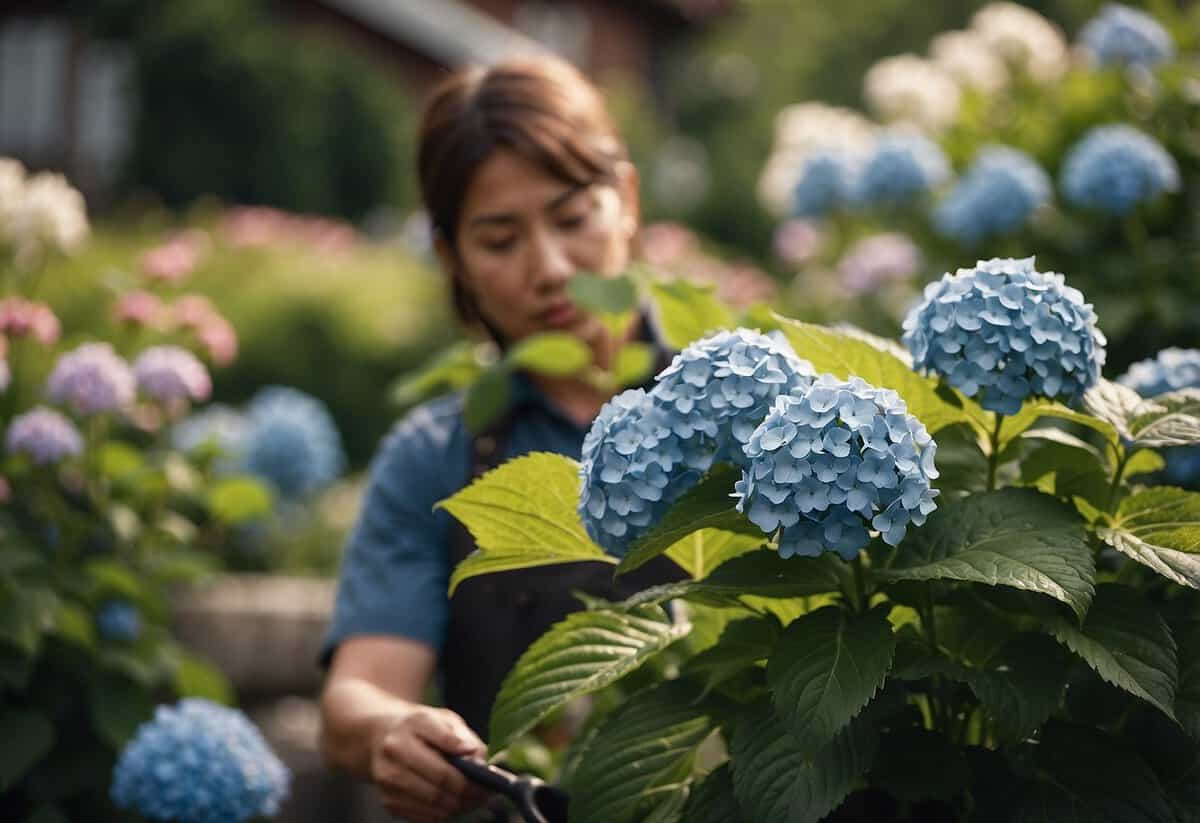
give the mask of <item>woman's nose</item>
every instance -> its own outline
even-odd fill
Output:
[[[537,232],[532,247],[532,258],[530,262],[533,276],[536,283],[541,286],[558,286],[569,280],[575,269],[563,241],[548,232]]]

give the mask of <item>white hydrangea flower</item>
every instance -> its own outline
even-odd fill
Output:
[[[1004,60],[989,48],[987,43],[977,32],[963,30],[945,32],[934,37],[930,46],[930,56],[934,63],[951,75],[964,86],[988,93],[994,93],[1004,88],[1009,83],[1009,72]]]
[[[951,123],[957,115],[961,97],[960,87],[947,71],[931,61],[913,54],[902,54],[880,60],[867,73],[864,79],[864,95],[870,107],[883,119],[889,121],[907,121],[926,129],[937,130]]]
[[[15,201],[2,226],[6,240],[13,245],[18,261],[28,261],[44,251],[53,250],[69,254],[82,243],[90,231],[83,196],[59,174],[44,172],[31,176],[26,180],[22,196]]]
[[[1068,45],[1061,29],[1038,13],[1014,2],[993,2],[982,8],[972,17],[971,28],[988,44],[989,48],[1014,65],[1021,67],[1036,81],[1047,82],[1057,79],[1066,71],[1069,61]]]
[[[835,149],[849,154],[866,155],[874,145],[877,127],[858,112],[817,102],[804,102],[790,105],[780,110],[775,120],[775,146],[760,175],[757,188],[759,200],[772,213],[780,217],[790,214],[795,186],[807,160],[814,152]]]

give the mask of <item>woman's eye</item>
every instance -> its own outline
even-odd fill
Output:
[[[484,247],[490,251],[495,252],[504,252],[510,250],[513,246],[516,238],[508,237],[489,239],[483,241]]]
[[[561,218],[557,221],[559,229],[568,231],[577,229],[583,226],[587,219],[586,215],[581,214],[577,215],[572,215]]]

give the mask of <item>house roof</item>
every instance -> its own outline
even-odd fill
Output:
[[[516,54],[547,51],[541,44],[459,0],[322,0],[325,4],[396,41],[409,43],[440,62],[450,66],[472,63],[492,63]]]

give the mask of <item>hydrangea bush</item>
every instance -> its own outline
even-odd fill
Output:
[[[170,423],[209,399],[212,368],[223,360],[174,317],[173,302],[115,272],[110,325],[99,339],[61,326],[54,306],[29,295],[50,292],[47,266],[58,255],[75,253],[86,240],[88,223],[81,196],[59,176],[26,174],[14,161],[0,160],[0,357],[5,377],[0,388],[0,426],[4,427],[0,479],[0,724],[5,730],[5,758],[0,770],[0,818],[7,820],[87,820],[102,823],[130,820],[132,805],[148,819],[233,821],[274,809],[284,785],[261,741],[222,714],[226,709],[185,710],[187,739],[158,738],[170,746],[147,749],[142,736],[127,750],[110,797],[114,763],[141,723],[152,718],[156,701],[177,696],[231,701],[232,692],[221,672],[174,641],[168,624],[170,588],[219,569],[230,534],[247,519],[270,511],[270,493],[248,476],[218,476],[203,462],[172,446]],[[182,816],[207,806],[208,816]]]
[[[479,551],[454,569],[450,590],[471,576],[552,562],[606,562],[620,576],[663,554],[678,566],[678,578],[613,603],[595,600],[538,639],[511,670],[492,711],[489,744],[500,754],[576,699],[590,694],[594,712],[554,776],[569,792],[571,821],[746,821],[1182,820],[1200,813],[1189,770],[1200,756],[1200,726],[1190,674],[1200,661],[1196,621],[1200,619],[1200,492],[1156,484],[1165,447],[1200,447],[1200,394],[1188,389],[1200,372],[1196,352],[1168,351],[1114,383],[1104,379],[1105,348],[1091,305],[1059,275],[1039,273],[1030,259],[995,258],[944,277],[913,312],[903,346],[859,331],[811,325],[777,314],[725,315],[715,333],[704,295],[646,294],[663,329],[689,332],[674,363],[645,386],[616,396],[601,412],[578,460],[538,453],[511,460],[440,504],[479,536]],[[784,364],[803,364],[790,384]],[[500,536],[529,535],[529,548]]]

